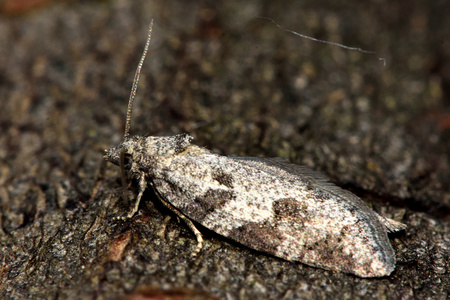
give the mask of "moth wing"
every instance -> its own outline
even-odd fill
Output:
[[[261,163],[271,167],[276,167],[286,171],[295,176],[297,176],[303,180],[308,180],[312,183],[314,183],[320,188],[328,192],[342,197],[358,204],[362,203],[361,199],[352,193],[337,186],[329,181],[329,179],[321,173],[304,166],[293,164],[282,158],[266,158],[244,157],[233,157],[233,159],[244,162],[255,164]],[[375,212],[379,220],[384,226],[387,232],[391,233],[404,230],[408,227],[402,223],[386,217],[382,216]]]
[[[295,165],[279,159],[264,159],[248,157],[223,157],[211,154],[196,156],[178,156],[164,172],[162,178],[154,178],[153,182],[160,195],[186,216],[219,234],[237,241],[256,250],[267,252],[284,259],[298,261],[317,267],[353,273],[363,277],[385,276],[391,273],[395,265],[394,252],[387,237],[387,231],[379,217],[355,195],[330,183],[326,177],[306,167]]]
[[[359,197],[348,191],[341,188],[330,182],[328,178],[321,173],[313,170],[305,166],[293,164],[286,160],[281,158],[265,158],[243,157],[233,157],[233,159],[252,165],[257,168],[263,168],[266,172],[268,168],[273,169],[277,172],[283,171],[298,178],[298,180],[308,183],[315,187],[334,195],[338,196],[360,207],[360,206],[367,207]]]
[[[256,167],[260,167],[261,164],[266,166],[270,168],[275,168],[279,170],[283,170],[290,174],[300,178],[303,182],[305,179],[313,183],[319,184],[322,188],[326,188],[330,192],[340,193],[343,192],[348,192],[340,188],[330,182],[328,178],[321,173],[313,170],[305,166],[290,163],[290,162],[282,158],[266,158],[244,157],[232,157],[232,159],[245,163],[254,165]],[[354,194],[348,193],[352,195]]]
[[[314,190],[320,191],[330,195],[336,201],[331,201],[329,205],[337,205],[350,212],[360,221],[347,231],[341,224],[342,220],[336,219],[336,228],[329,227],[330,231],[325,240],[320,240],[320,236],[307,240],[311,241],[317,239],[313,246],[306,247],[301,252],[291,251],[300,255],[296,259],[307,264],[352,273],[362,277],[376,277],[389,275],[395,267],[395,255],[386,233],[405,229],[405,225],[390,219],[382,217],[369,208],[359,197],[333,184],[323,175],[304,166],[292,164],[285,160],[277,158],[268,158],[238,157],[233,159],[240,162],[265,171],[269,173],[277,173],[280,177],[290,180],[292,176]],[[287,247],[295,245],[303,247],[296,242],[302,234],[303,229],[294,230],[296,222],[289,222],[283,225],[279,224],[279,228],[285,228],[280,231],[284,237],[279,239],[279,243],[287,239],[292,240],[287,244],[283,244]],[[245,238],[245,234],[257,235],[261,228],[254,230],[245,228],[239,236]],[[339,236],[333,236],[332,231],[340,227],[346,242],[341,241]],[[269,251],[281,257],[289,259],[284,253],[280,253],[280,248],[274,251]],[[266,236],[276,237],[276,231],[268,229]],[[250,240],[245,243],[252,245],[255,241]],[[330,215],[333,220],[337,216]],[[310,234],[314,236],[314,229]]]

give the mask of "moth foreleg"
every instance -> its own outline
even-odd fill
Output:
[[[140,179],[139,188],[139,192],[134,205],[133,209],[128,213],[126,217],[122,216],[123,217],[115,217],[115,219],[126,220],[132,218],[137,211],[139,207],[140,201],[145,190],[147,185],[147,183],[144,172],[143,174],[142,172]]]
[[[133,208],[129,213],[128,212],[127,218],[132,218],[137,211],[139,207],[140,201],[144,192],[147,187],[147,182],[145,177],[145,173],[141,173],[139,184],[139,192]]]

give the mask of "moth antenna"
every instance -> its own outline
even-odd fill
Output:
[[[383,67],[386,67],[386,59],[382,57],[379,57],[376,52],[362,49],[362,48],[347,46],[339,43],[318,39],[314,38],[297,32],[286,28],[280,25],[272,19],[268,17],[260,16],[259,18],[268,20],[275,24],[277,27],[285,31],[301,37],[302,38],[308,39],[313,41],[331,45],[343,48],[348,50],[361,52],[362,53],[375,55],[378,59],[378,60],[383,62]]]
[[[138,86],[140,74],[146,55],[147,54],[151,38],[153,23],[153,19],[152,19],[149,26],[148,34],[146,44],[136,71],[130,95],[129,100],[127,111],[125,130],[124,135],[124,139],[128,138],[130,134],[129,134],[131,123],[131,116],[133,104],[136,94]]]

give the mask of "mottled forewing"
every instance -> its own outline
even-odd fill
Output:
[[[387,237],[386,231],[375,212],[371,210],[356,196],[329,183],[325,177],[307,168],[287,163],[278,159],[238,158],[229,158],[211,154],[198,156],[180,156],[166,169],[163,178],[154,180],[158,192],[185,215],[218,233],[257,250],[264,251],[286,259],[299,261],[307,264],[324,268],[354,273],[361,276],[383,276],[392,271],[395,262],[394,253]]]

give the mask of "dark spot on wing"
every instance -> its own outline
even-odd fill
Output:
[[[308,252],[312,252],[313,254],[316,266],[318,266],[329,269],[335,268],[336,264],[339,264],[341,269],[345,272],[349,272],[356,269],[369,270],[371,261],[369,258],[366,262],[356,261],[353,258],[353,253],[347,253],[344,250],[346,243],[339,234],[336,235],[332,234],[328,234],[322,239],[317,239],[306,244],[305,243],[305,248]]]
[[[188,216],[192,214],[194,219],[198,221],[203,220],[206,216],[214,211],[214,210],[222,208],[226,203],[234,198],[234,194],[232,191],[224,190],[217,190],[209,189],[204,195],[200,196],[194,198],[194,205],[187,207],[186,208]]]
[[[221,184],[231,189],[233,188],[233,179],[231,175],[223,172],[222,170],[217,170],[213,173],[212,177],[214,181],[215,180]]]
[[[303,203],[293,198],[283,198],[277,200],[273,202],[273,209],[275,216],[276,221],[289,221],[294,222],[301,223],[307,219],[308,214],[307,210],[307,206]]]
[[[257,250],[267,252],[272,254],[277,252],[278,246],[282,243],[283,239],[282,233],[277,230],[276,226],[267,222],[257,223],[259,222],[249,222],[234,229],[230,232],[229,237],[247,246]]]

